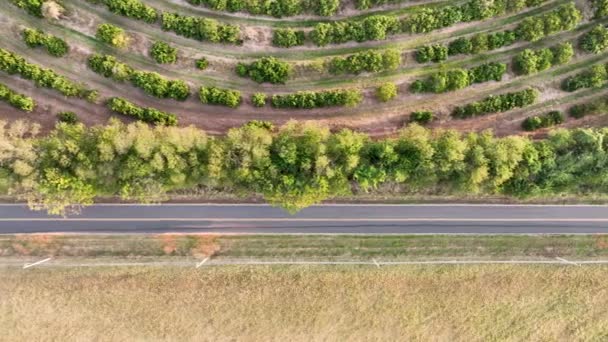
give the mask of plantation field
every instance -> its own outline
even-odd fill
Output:
[[[466,132],[493,129],[498,135],[527,134],[522,128],[523,119],[553,111],[562,111],[565,117],[557,123],[547,121],[549,126],[602,126],[606,121],[600,114],[579,118],[567,114],[571,105],[604,96],[603,80],[569,93],[561,85],[566,78],[606,62],[602,43],[593,53],[581,48],[581,39],[597,25],[606,24],[600,0],[495,2],[457,1],[400,1],[385,3],[337,0],[277,1],[285,6],[274,10],[255,7],[252,1],[233,1],[228,4],[161,0],[140,2],[136,0],[64,0],[43,6],[28,0],[12,0],[0,3],[0,47],[98,92],[94,99],[63,94],[45,86],[41,87],[13,72],[0,72],[0,82],[20,94],[31,97],[36,105],[23,113],[1,100],[0,111],[4,120],[26,119],[40,123],[45,131],[55,126],[58,112],[71,111],[86,125],[105,124],[112,115],[126,121],[139,120],[155,122],[150,115],[142,116],[109,109],[109,98],[121,97],[135,105],[171,113],[179,126],[193,124],[212,134],[220,134],[254,119],[282,124],[291,119],[315,121],[334,128],[350,127],[378,136],[392,135],[415,118],[414,112],[430,112],[433,119],[420,122],[432,128],[451,128]],[[498,94],[520,90],[531,86],[539,92],[532,106],[510,108],[474,118],[460,119],[451,115],[455,107]],[[504,63],[505,71],[490,80],[446,80],[450,82],[470,82],[465,87],[448,85],[448,89],[418,92],[411,87],[417,81],[430,77],[435,86],[443,82],[439,74],[456,70],[470,70],[488,63]],[[562,62],[546,65],[528,74],[518,71],[515,57],[528,49],[552,48],[561,43],[571,43],[574,53]],[[43,46],[34,47],[24,41],[24,29],[35,29],[64,41],[69,48],[60,56],[45,52]],[[120,67],[132,68],[136,72],[156,72],[160,78],[184,82],[187,91],[177,100],[159,86],[160,79],[112,74]],[[276,95],[302,91],[319,92],[328,90],[353,90],[348,99],[309,97],[293,108],[294,98],[286,99],[281,106],[271,98]],[[98,35],[99,26],[109,23],[122,32],[124,41],[117,46]],[[123,66],[111,66],[105,74],[90,66],[92,55],[110,56]],[[459,39],[473,43],[473,52],[448,54],[448,45]],[[199,87],[212,87],[237,93],[212,93],[203,101],[199,97]],[[152,56],[152,48],[156,42],[167,43],[163,52],[173,57]],[[420,50],[439,46],[446,50],[427,60]],[[185,21],[169,22],[171,13],[199,21],[193,27]],[[279,64],[251,66],[265,57],[276,57]],[[388,82],[395,87],[380,97],[377,88]],[[540,17],[541,27],[525,22]],[[575,13],[562,14],[564,6],[570,6]],[[514,34],[506,42],[501,34],[508,31]],[[543,135],[547,125],[542,124],[537,134]],[[391,52],[390,60],[382,55]],[[288,48],[283,44],[297,44]]]
[[[192,341],[211,340],[286,340],[299,341],[344,340],[358,341],[407,339],[415,341],[432,340],[468,341],[505,340],[546,341],[577,340],[604,340],[608,331],[606,313],[606,266],[489,266],[287,266],[214,266],[198,268],[145,267],[45,268],[0,268],[0,293],[11,294],[0,296],[0,327],[7,340],[172,340]]]

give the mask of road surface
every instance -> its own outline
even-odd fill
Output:
[[[168,232],[201,233],[333,233],[356,234],[539,234],[560,233],[575,234],[608,233],[608,206],[595,206],[579,205],[571,206],[511,205],[395,205],[363,204],[359,205],[337,204],[315,206],[305,209],[293,216],[279,209],[265,205],[249,204],[168,204],[158,205],[100,204],[85,208],[80,215],[65,218],[49,216],[39,211],[30,211],[26,206],[17,204],[1,204],[0,209],[0,234],[55,232],[86,233],[159,233]]]

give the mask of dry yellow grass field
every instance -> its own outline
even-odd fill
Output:
[[[0,267],[0,340],[15,341],[139,341],[162,340],[185,341],[360,341],[364,340],[401,341],[571,341],[584,340],[599,341],[608,339],[608,268],[604,266],[486,266],[399,266],[381,267],[327,266],[212,266],[199,268],[142,267],[138,268],[73,268],[51,267],[26,269]]]

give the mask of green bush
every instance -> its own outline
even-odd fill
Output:
[[[197,68],[201,70],[205,70],[209,65],[209,64],[208,60],[204,57],[197,59],[195,63]]]
[[[0,84],[0,99],[8,103],[13,107],[24,111],[29,112],[33,111],[35,107],[35,103],[33,99],[27,96],[20,94],[3,84]]]
[[[70,111],[64,111],[57,113],[57,119],[61,122],[67,123],[70,124],[75,124],[78,122],[78,118],[76,114],[74,112]]]
[[[304,31],[297,31],[293,29],[289,28],[278,28],[273,30],[273,35],[272,44],[278,47],[289,48],[295,46],[299,46],[304,44],[305,36]]]
[[[117,97],[113,97],[108,102],[108,108],[113,111],[124,115],[131,116],[141,121],[162,125],[171,126],[177,125],[177,116],[174,114],[165,112],[152,108],[146,108],[140,107],[132,103],[125,99]]]
[[[239,91],[232,90],[210,86],[208,87],[201,87],[199,91],[199,98],[201,103],[205,104],[218,105],[222,105],[234,108],[238,107],[241,103],[242,99]]]
[[[178,35],[203,41],[218,43],[241,44],[240,33],[239,27],[235,25],[223,24],[213,19],[200,17],[185,16],[175,13],[164,12],[161,17],[162,23],[162,29],[166,31],[171,31]]]
[[[124,16],[144,21],[148,23],[153,23],[157,21],[158,17],[158,11],[154,8],[138,0],[102,0],[106,5],[111,12]]]
[[[453,110],[451,115],[455,118],[462,119],[487,114],[507,111],[516,108],[521,108],[533,104],[538,99],[538,91],[532,88],[528,88],[521,91],[503,94],[497,96],[491,95],[480,101],[470,103],[464,106],[457,107]]]
[[[382,52],[371,50],[361,52],[345,57],[334,57],[329,62],[329,72],[333,74],[358,74],[362,72],[378,72],[397,69],[401,63],[401,56],[398,50],[394,49],[389,49]]]
[[[66,96],[75,96],[86,98],[94,91],[85,88],[85,87],[57,74],[53,70],[40,67],[35,64],[29,63],[22,57],[0,47],[0,70],[4,71],[10,74],[19,74],[22,78],[34,81],[37,86],[54,89]]]
[[[410,122],[413,122],[425,125],[429,123],[434,119],[434,114],[430,111],[415,111],[410,114]]]
[[[164,64],[169,63],[175,63],[177,60],[177,49],[164,42],[160,41],[155,41],[150,49],[150,54],[153,59],[158,63]]]
[[[203,5],[217,11],[225,11],[234,12],[243,11],[253,15],[269,15],[277,18],[293,16],[305,13],[312,13],[322,16],[330,16],[336,13],[340,5],[340,0],[279,0],[269,1],[247,0],[187,0],[191,3],[197,5]]]
[[[102,24],[98,26],[96,38],[114,47],[123,48],[127,46],[129,42],[129,39],[124,30],[118,27],[111,24]]]
[[[522,128],[527,131],[532,131],[553,126],[558,125],[564,122],[564,116],[561,112],[557,111],[551,111],[551,112],[541,115],[529,117],[525,119],[522,123]]]
[[[262,93],[256,93],[252,95],[251,99],[254,106],[259,107],[263,107],[266,103],[266,98],[267,98],[266,94]]]
[[[433,62],[438,63],[436,62],[441,62],[446,60],[448,56],[448,49],[446,46],[439,44],[424,46],[418,48],[415,54],[416,61],[419,63]]]
[[[388,82],[387,82],[378,87],[376,91],[376,96],[380,102],[387,102],[393,99],[397,96],[398,91],[397,87],[394,83]]]
[[[236,70],[237,74],[242,77],[246,76],[259,83],[267,82],[275,84],[284,84],[292,74],[293,70],[291,64],[279,60],[274,57],[264,57],[258,60],[257,60],[250,64],[239,63]]]
[[[67,54],[69,50],[68,44],[63,40],[59,38],[49,34],[50,35],[45,34],[41,30],[25,28],[23,32],[23,38],[25,42],[28,46],[33,48],[41,46],[44,46],[49,54],[56,57],[61,57]]]
[[[362,95],[360,89],[340,89],[336,90],[329,90],[316,92],[308,91],[303,91],[291,94],[277,95],[273,95],[271,102],[272,106],[276,108],[287,108],[308,109],[335,106],[357,106],[362,100]]]
[[[597,25],[591,30],[582,36],[580,40],[580,45],[582,49],[588,52],[597,54],[603,52],[608,46],[608,30],[602,25]]]

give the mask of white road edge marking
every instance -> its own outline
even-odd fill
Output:
[[[209,257],[207,257],[200,262],[196,264],[196,268],[198,268],[202,266],[203,264],[209,260]]]
[[[560,261],[566,264],[574,265],[577,266],[581,266],[581,265],[575,262],[569,261],[563,258],[557,257],[555,257],[555,259]]]
[[[41,264],[48,261],[52,259],[51,257],[45,259],[29,264],[24,264],[23,269],[27,269],[27,268]]]

